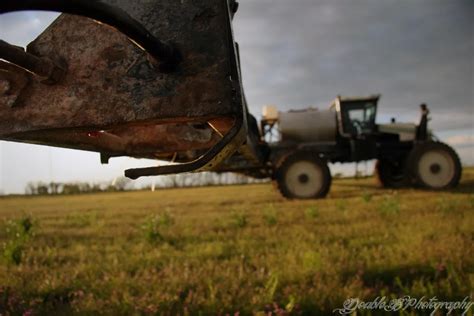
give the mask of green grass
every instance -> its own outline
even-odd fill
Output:
[[[45,315],[57,314],[160,315],[234,315],[263,314],[328,315],[347,298],[356,297],[367,301],[380,295],[426,297],[436,296],[441,300],[460,300],[473,293],[474,275],[474,169],[465,169],[461,187],[450,192],[434,192],[410,189],[395,191],[377,188],[374,179],[335,179],[329,198],[315,201],[286,201],[269,184],[187,189],[174,189],[151,192],[110,193],[64,197],[9,197],[0,199],[0,240],[3,256],[0,265],[0,314],[22,315],[26,312]]]

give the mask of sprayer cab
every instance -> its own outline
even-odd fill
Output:
[[[350,138],[373,134],[377,132],[376,119],[378,101],[380,96],[377,95],[365,98],[343,98],[339,97],[332,103],[331,108],[335,109],[337,118],[339,136]]]

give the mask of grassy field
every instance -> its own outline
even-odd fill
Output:
[[[115,315],[246,315],[250,314],[265,315],[328,315],[350,297],[369,300],[381,295],[398,297],[403,295],[437,297],[444,300],[460,300],[474,292],[474,169],[466,169],[459,189],[449,192],[433,192],[410,189],[395,191],[378,188],[374,179],[349,179],[335,180],[328,199],[313,201],[289,201],[282,199],[270,184],[169,190],[60,197],[8,197],[0,199],[0,237],[2,260],[0,266],[0,315],[100,314]]]

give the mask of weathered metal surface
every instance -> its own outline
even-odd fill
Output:
[[[23,91],[26,88],[30,81],[29,74],[23,69],[9,63],[4,62],[0,60],[0,104],[9,108],[12,108],[16,106]]]
[[[45,89],[44,85],[34,81],[24,100],[25,106],[15,112],[5,111],[4,107],[0,108],[2,118],[10,117],[9,124],[0,126],[0,133],[28,131],[34,129],[66,128],[88,126],[104,126],[151,119],[174,120],[181,118],[202,118],[233,114],[240,109],[235,109],[230,98],[232,87],[230,80],[230,49],[226,32],[222,27],[225,23],[223,2],[207,1],[214,3],[200,8],[191,4],[172,1],[161,1],[116,1],[142,21],[151,21],[144,26],[175,41],[183,53],[184,60],[180,72],[165,75],[156,71],[144,52],[133,45],[125,36],[106,26],[100,25],[82,17],[63,15],[57,20],[36,40],[28,46],[28,51],[39,56],[46,56],[53,60],[63,58],[69,66],[67,76],[58,85]]]
[[[174,152],[189,151],[209,148],[213,146],[220,140],[220,136],[213,132],[211,128],[203,124],[181,123],[156,124],[150,123],[137,125],[121,126],[104,130],[49,130],[26,133],[18,136],[25,139],[32,143],[38,143],[53,142],[57,147],[73,148],[78,147],[87,150],[94,151],[98,148],[101,148],[101,152],[113,156],[118,156],[122,155],[133,156],[140,152],[140,157],[153,158],[157,158],[156,153],[163,152]]]
[[[173,44],[164,42],[151,33],[139,22],[118,6],[111,5],[101,0],[23,0],[21,1],[6,1],[0,2],[0,14],[10,12],[35,10],[52,11],[67,13],[86,17],[107,25],[112,27],[129,37],[129,39],[145,50],[159,65],[160,70],[168,72],[174,70],[181,60],[181,55]],[[8,61],[13,61],[7,58]]]
[[[42,79],[41,83],[52,84],[61,80],[65,74],[66,65],[63,67],[58,66],[46,58],[40,58],[34,55],[25,52],[23,48],[8,44],[7,42],[0,40],[0,58],[4,59],[29,71]]]
[[[220,165],[229,157],[237,151],[243,144],[246,138],[247,128],[246,118],[240,117],[230,131],[214,146],[198,159],[181,164],[137,169],[130,169],[125,171],[126,176],[132,179],[136,179],[143,176],[148,176],[170,174],[193,171],[194,172],[215,170]]]
[[[26,48],[29,54],[68,68],[62,80],[51,86],[46,86],[27,72],[6,70],[0,78],[0,87],[7,91],[12,77],[20,74],[27,79],[13,107],[9,106],[10,99],[0,96],[0,139],[44,144],[102,152],[111,156],[126,155],[138,157],[166,157],[175,152],[186,152],[182,157],[196,158],[219,141],[221,134],[232,130],[232,126],[241,120],[245,109],[241,95],[241,86],[229,15],[229,6],[235,6],[234,2],[209,0],[195,1],[110,0],[106,2],[124,10],[140,23],[156,37],[174,43],[181,53],[183,61],[175,72],[164,74],[156,68],[156,64],[145,52],[129,41],[127,37],[114,29],[82,17],[63,14],[34,41]],[[242,134],[239,127],[233,136]]]

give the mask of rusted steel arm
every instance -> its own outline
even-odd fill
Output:
[[[160,62],[160,70],[164,72],[173,71],[181,61],[181,55],[178,49],[173,45],[169,43],[164,43],[151,34],[145,27],[120,8],[111,6],[99,0],[24,0],[20,1],[0,1],[0,14],[17,11],[33,10],[62,12],[87,17],[108,25],[113,27],[127,36],[132,41]]]
[[[48,59],[44,58],[40,58],[29,53],[25,52],[23,48],[12,45],[0,39],[0,58],[23,68],[33,73],[38,76],[47,79],[43,82],[48,83],[54,83],[59,81],[64,74],[66,70],[63,68],[56,65]]]
[[[221,139],[219,143],[214,146],[201,157],[188,163],[169,165],[155,167],[132,169],[125,170],[125,176],[134,180],[146,176],[154,176],[190,172],[196,172],[213,170],[218,165],[235,152],[236,152],[245,140],[247,132],[245,115],[243,115],[238,118],[230,131]]]

